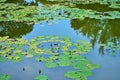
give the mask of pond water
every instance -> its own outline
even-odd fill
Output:
[[[99,64],[100,66],[100,68],[93,70],[93,75],[88,77],[88,80],[120,80],[120,75],[119,77],[120,71],[119,72],[120,64],[120,51],[115,51],[115,55],[111,55],[110,52],[105,50],[104,47],[100,47],[99,44],[99,43],[103,43],[107,44],[107,42],[111,41],[117,44],[118,46],[120,41],[120,32],[119,27],[120,23],[120,19],[109,20],[109,19],[104,20],[94,19],[88,19],[82,20],[76,19],[68,20],[64,19],[62,20],[58,20],[40,21],[40,22],[36,24],[32,24],[21,22],[7,21],[9,22],[0,22],[0,36],[9,36],[12,38],[17,38],[30,39],[39,36],[47,36],[51,35],[62,36],[66,36],[70,38],[71,38],[72,41],[80,40],[84,40],[88,42],[92,43],[93,48],[92,49],[88,54],[83,55],[93,63]],[[14,63],[16,62],[7,61],[3,63],[0,63],[0,73],[6,73],[12,75],[12,80],[33,80],[33,78],[37,75],[41,74],[45,74],[49,75],[50,80],[75,80],[73,79],[68,79],[64,77],[64,73],[69,70],[73,70],[73,68],[71,67],[58,67],[53,69],[49,69],[44,67],[44,63],[34,61],[34,58],[24,58],[24,60],[20,62]],[[52,4],[51,2],[47,2],[43,0],[33,1],[33,3],[29,0],[24,1],[26,2],[30,5],[32,5],[30,4],[42,6],[40,5]],[[17,1],[12,0],[8,0],[8,2],[13,2],[17,4],[27,4],[20,0],[15,0]],[[39,73],[39,71],[40,70],[43,72]],[[25,68],[25,70],[22,69]]]

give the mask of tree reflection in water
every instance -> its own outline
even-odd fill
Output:
[[[33,28],[33,24],[28,24],[24,22],[17,22],[9,21],[7,22],[0,22],[0,36],[9,36],[11,38],[17,38],[15,37],[19,38],[28,33],[32,31]]]
[[[72,21],[71,19],[71,25],[74,30],[76,30],[77,33],[80,33],[80,31],[83,35],[84,36],[88,37],[88,39],[89,37],[92,44],[94,48],[95,44],[95,43],[102,44],[107,44],[108,42],[112,42],[117,45],[120,45],[117,43],[120,43],[120,29],[119,31],[120,20],[118,19],[112,20],[108,20],[100,19],[102,20],[90,19],[81,20],[77,19],[73,19]],[[102,45],[99,49],[99,52],[103,54],[104,54],[104,48]]]

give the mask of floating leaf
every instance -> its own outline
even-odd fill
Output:
[[[47,60],[45,58],[40,56],[40,57],[35,58],[35,60],[41,62],[41,61],[45,62]]]
[[[64,60],[66,59],[62,60],[56,63],[60,64],[58,65],[63,67],[64,66],[71,66],[71,61],[69,60]]]
[[[6,59],[4,57],[0,56],[0,62],[4,62]]]
[[[65,73],[65,77],[70,78],[75,78],[73,79],[80,78],[80,75],[75,71],[67,71],[69,72]]]
[[[45,67],[50,68],[55,68],[59,65],[58,64],[50,62],[48,63],[47,64],[46,62]]]
[[[37,76],[33,79],[36,80],[49,80],[47,75],[40,75],[38,76]]]
[[[90,43],[83,41],[79,40],[75,42],[72,42],[69,38],[61,36],[38,36],[40,37],[32,38],[34,39],[28,41],[23,39],[19,39],[19,38],[14,41],[10,40],[9,37],[5,37],[1,38],[0,36],[0,52],[1,50],[0,56],[3,56],[12,61],[16,61],[15,62],[19,61],[23,59],[22,57],[25,56],[29,58],[33,57],[31,56],[36,56],[35,60],[41,62],[46,62],[45,67],[50,68],[55,68],[59,66],[64,67],[70,66],[74,68],[76,70],[74,71],[73,71],[65,73],[65,75],[66,77],[71,78],[85,80],[87,76],[91,75],[91,69],[93,69],[97,67],[96,65],[92,65],[89,60],[85,59],[86,58],[82,56],[78,53],[80,52],[82,55],[82,53],[86,53],[90,51],[91,47],[92,47]],[[35,80],[46,80],[49,78],[42,75],[35,77]],[[74,75],[72,76],[70,77],[70,75]]]
[[[0,74],[0,80],[10,80],[11,78],[11,76],[7,74]]]

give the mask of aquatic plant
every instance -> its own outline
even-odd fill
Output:
[[[36,23],[41,20],[45,20],[58,19],[82,19],[89,18],[102,19],[100,18],[107,19],[114,19],[118,18],[119,20],[120,16],[120,12],[118,11],[111,11],[101,12],[89,9],[84,9],[74,8],[70,8],[66,6],[62,6],[58,4],[59,5],[45,6],[40,7],[34,6],[16,6],[15,4],[9,3],[3,3],[5,4],[1,4],[0,7],[0,21],[11,21],[24,22],[22,21]]]
[[[45,67],[50,68],[54,68],[60,66],[65,67],[72,66],[75,70],[77,73],[81,70],[91,72],[91,70],[99,66],[92,66],[94,65],[90,63],[90,61],[85,59],[85,57],[79,55],[87,53],[91,50],[92,47],[90,43],[85,41],[79,40],[75,42],[72,42],[69,38],[62,36],[40,36],[35,38],[34,38],[30,40],[26,40],[18,38],[14,39],[12,39],[8,37],[0,37],[0,46],[1,44],[0,53],[1,51],[0,56],[12,61],[18,61],[22,60],[22,57],[25,56],[28,58],[33,57],[35,55],[37,55],[38,56],[34,59],[41,62],[46,62]],[[41,79],[41,77],[45,78],[45,80],[46,80],[46,77],[42,76],[38,76],[40,77],[36,77],[35,80],[37,80]],[[83,73],[82,75],[82,72],[80,76],[85,77],[89,76],[88,75]],[[67,75],[71,75],[67,73],[65,75],[66,77],[71,78]],[[74,77],[72,74],[73,78],[78,79],[78,77]]]
[[[11,76],[7,74],[0,74],[0,80],[10,80],[11,78]]]
[[[30,41],[18,38],[14,39],[7,37],[0,37],[0,47],[1,45],[0,51],[1,51],[0,55],[7,58],[8,59],[14,61],[18,61],[23,59],[21,57],[25,55],[25,56],[29,58],[33,56],[39,54],[37,55],[46,54],[51,54],[55,56],[59,55],[62,51],[71,51],[71,50],[75,52],[75,53],[70,52],[72,53],[70,54],[80,54],[89,52],[89,51],[91,48],[91,44],[87,42],[81,41],[79,41],[75,43],[71,42],[69,38],[65,37],[51,36],[39,36],[39,37],[31,39]],[[41,58],[39,58],[42,60],[45,60]],[[38,60],[37,58],[36,60]]]
[[[56,2],[60,4],[72,6],[83,4],[85,5],[90,4],[95,4],[106,5],[112,8],[118,8],[119,9],[120,8],[119,3],[119,1],[117,0],[86,0],[88,1],[84,0],[45,0],[47,1]]]
[[[0,3],[2,3],[6,1],[7,0],[0,0]]]
[[[36,80],[49,80],[47,75],[40,75],[38,76],[37,76],[33,79]]]
[[[37,6],[16,6],[15,4],[9,3],[3,3],[5,4],[1,4],[0,7],[0,17],[1,17],[0,21],[11,21],[24,22],[24,21],[27,22],[34,21],[34,19],[33,21],[31,17],[33,17],[31,16],[37,14],[38,8]]]
[[[45,67],[50,68],[54,68],[59,66],[64,67],[72,66],[75,70],[66,72],[64,75],[65,75],[65,77],[74,79],[79,80],[86,80],[87,76],[91,76],[92,75],[92,71],[91,70],[100,67],[96,64],[91,64],[89,60],[85,59],[85,57],[81,56],[78,54],[72,54],[69,52],[65,52],[60,55],[58,56],[57,57],[53,55],[48,57],[49,58],[45,58],[43,59],[47,59],[42,62],[46,62]],[[48,62],[51,61],[53,62]],[[54,58],[55,57],[57,58]]]
[[[4,57],[0,56],[0,62],[4,62],[6,59]]]

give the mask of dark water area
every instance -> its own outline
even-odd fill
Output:
[[[11,38],[17,38],[15,37],[20,38],[22,37],[22,36],[27,34],[33,30],[33,24],[28,24],[24,22],[17,22],[10,21],[6,22],[0,22],[0,36],[9,36]]]
[[[0,22],[0,36],[9,36],[12,38],[19,38],[28,39],[34,38],[38,36],[47,36],[51,35],[60,36],[65,36],[71,38],[72,41],[81,40],[83,40],[92,43],[93,48],[92,49],[89,53],[84,55],[84,56],[92,62],[100,65],[100,68],[93,70],[93,75],[88,77],[88,80],[120,80],[120,70],[119,72],[120,64],[120,51],[116,51],[114,56],[110,55],[109,52],[105,51],[104,47],[100,47],[99,44],[102,43],[107,44],[108,42],[112,42],[116,44],[117,45],[119,45],[120,41],[120,19],[108,20],[110,19],[86,19],[84,20],[75,19],[71,20],[59,20],[41,21],[36,24],[31,24],[24,22],[12,22],[14,21],[6,22]],[[52,69],[49,69],[44,67],[44,63],[40,62],[35,62],[34,57],[32,58],[24,58],[24,60],[17,63],[13,62],[7,61],[3,63],[0,63],[0,73],[6,73],[11,75],[12,76],[12,80],[33,80],[34,77],[40,74],[46,74],[49,76],[50,80],[75,80],[73,79],[68,79],[64,77],[64,73],[68,71],[74,69],[71,67],[60,67]],[[21,5],[21,4],[38,5],[52,4],[52,3],[44,1],[45,0],[27,0],[8,0],[7,2],[15,3]],[[43,72],[39,73],[39,71],[40,70]],[[25,70],[22,69],[25,68]],[[107,10],[109,9],[104,9]]]
[[[117,9],[111,8],[107,5],[95,4],[90,4],[86,5],[82,4],[79,4],[75,6],[80,9],[90,9],[95,10],[100,12],[113,11],[117,11],[115,10],[120,11],[120,9]]]

